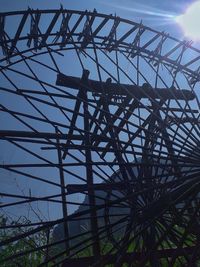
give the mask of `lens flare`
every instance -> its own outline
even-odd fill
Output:
[[[113,3],[112,1],[108,1],[103,4],[116,9],[114,10],[118,9],[121,11],[126,11],[126,14],[131,13],[127,16],[130,18],[130,14],[135,17],[133,18],[139,22],[138,20],[142,21],[144,24],[152,26],[161,27],[172,24],[176,23],[175,18],[177,17],[177,13],[173,12],[169,10],[157,8],[158,7],[151,6],[148,4],[142,4],[140,0],[140,3],[134,2],[134,6],[133,4],[126,5],[122,3],[123,4],[119,4]],[[99,0],[99,4],[101,1]]]
[[[188,8],[184,14],[180,15],[175,18],[176,22],[180,25],[183,30],[185,36],[188,37],[192,38],[194,40],[200,40],[200,1],[196,1],[198,2],[195,2]]]

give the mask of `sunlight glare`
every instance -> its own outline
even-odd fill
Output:
[[[180,25],[184,32],[185,36],[192,38],[194,40],[200,40],[200,1],[196,1],[198,2],[195,2],[188,8],[184,14],[180,15],[175,18],[176,22]]]

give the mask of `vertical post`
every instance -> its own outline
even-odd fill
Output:
[[[62,167],[62,157],[60,147],[59,136],[58,138],[59,132],[57,127],[55,128],[57,136],[56,142],[57,140],[57,149],[59,165],[60,183],[61,187],[62,205],[63,216],[64,220],[63,227],[64,225],[64,238],[66,239],[65,244],[65,248],[68,255],[69,247],[69,243],[68,239],[69,237],[69,233],[67,219],[67,210],[66,197],[65,184],[64,177],[64,173]]]
[[[90,134],[89,136],[90,129],[89,116],[87,98],[87,94],[86,89],[82,88],[79,90],[83,90],[82,95],[83,93],[83,99],[85,100],[83,103],[84,117],[84,121],[85,141],[85,146],[86,168],[86,172],[88,189],[88,193],[89,203],[92,207],[90,215],[91,217],[90,223],[91,227],[92,239],[94,244],[93,245],[93,253],[95,257],[101,256],[100,255],[100,246],[98,234],[98,230],[97,213],[95,209],[94,208],[96,203],[95,198],[95,192],[93,188],[93,172],[91,163],[92,161],[91,149],[89,148],[91,144],[90,139]]]
[[[149,188],[149,191],[144,195],[143,200],[144,200],[147,207],[153,202],[155,190],[154,189],[150,189],[154,183],[153,176],[153,166],[149,165],[150,162],[151,164],[151,160],[153,152],[152,148],[155,141],[157,140],[152,140],[152,136],[154,133],[156,122],[159,123],[157,119],[156,115],[158,116],[159,112],[158,108],[162,105],[162,102],[158,103],[157,107],[152,101],[153,111],[150,121],[149,120],[148,130],[146,134],[145,135],[145,141],[142,153],[142,163],[144,163],[143,167],[142,168],[142,177],[145,181],[145,184],[146,188]],[[146,231],[144,236],[143,236],[147,251],[149,250],[156,245],[156,230],[155,226],[152,222],[147,231]],[[154,250],[150,255],[150,263],[152,267],[160,267],[160,264],[158,259],[157,254]],[[162,132],[162,128],[161,126],[161,130]]]

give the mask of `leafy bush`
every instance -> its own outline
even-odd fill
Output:
[[[48,241],[49,232],[45,231],[41,231],[35,234],[8,244],[0,248],[0,266],[3,267],[31,267],[35,267],[42,263],[46,257],[47,251],[45,250],[35,250],[41,246],[46,245]],[[0,216],[0,227],[1,225],[0,234],[0,240],[3,241],[31,230],[34,228],[29,226],[27,227],[23,227],[24,224],[30,224],[30,221],[25,218],[21,219],[17,221],[12,221],[10,222],[8,218],[4,216]],[[15,256],[18,254],[25,252],[30,250],[34,250],[20,257]],[[7,224],[13,226],[13,228],[6,228]],[[13,255],[13,259],[8,260],[4,260],[12,257]]]

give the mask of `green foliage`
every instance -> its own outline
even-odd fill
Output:
[[[30,267],[35,267],[39,265],[45,258],[45,250],[40,250],[31,252],[24,255],[20,257],[16,257],[15,255],[31,250],[37,249],[39,247],[47,244],[47,234],[44,230],[38,233],[26,238],[20,239],[14,242],[8,244],[0,248],[0,266],[3,267]],[[6,240],[14,236],[16,236],[33,229],[32,227],[20,227],[15,228],[8,228],[0,230],[0,241]],[[10,222],[5,216],[0,216],[0,226],[6,226],[7,224],[15,226],[21,224],[21,225],[31,223],[27,219],[23,219],[19,221],[14,221]],[[3,260],[14,255],[13,259],[3,262]]]
[[[22,239],[18,240],[0,248],[0,267],[36,267],[47,259],[64,251],[65,250],[63,244],[61,244],[54,246],[50,246],[48,250],[46,249],[40,249],[40,247],[51,243],[52,240],[50,231],[44,230],[35,234]],[[8,222],[10,221],[4,216],[0,216],[0,226],[12,225],[14,226],[18,225],[18,227],[0,229],[0,241],[6,240],[14,236],[17,236],[33,229],[34,228],[30,226],[26,227],[22,226],[25,224],[30,224],[30,221],[24,218],[17,221]],[[91,241],[85,242],[84,243],[82,237],[78,242],[83,242],[82,246],[83,250],[77,252],[75,257],[78,258],[84,257],[88,257],[93,255],[92,250]],[[102,240],[101,247],[101,254],[105,255],[111,251],[115,254],[117,252],[109,240],[105,239],[106,240]],[[175,243],[174,245],[170,239],[168,240],[163,240],[162,246],[157,249],[170,248],[176,248]],[[196,240],[192,234],[188,234],[184,241],[187,246],[192,246]],[[184,257],[180,257],[175,260],[173,267],[180,267],[186,264]],[[130,253],[138,250],[138,246],[134,241],[130,243],[126,253]],[[175,225],[176,234],[180,236],[184,236],[184,228],[179,227]],[[167,267],[170,259],[160,259],[160,265],[163,267]],[[63,259],[68,255],[62,254],[57,260],[52,262],[47,265],[49,267]],[[29,252],[24,255],[17,257],[17,254],[27,252]],[[140,247],[142,247],[143,239],[139,240]],[[5,261],[3,260],[13,256],[13,258],[9,260]],[[109,264],[105,267],[113,267],[113,264]],[[136,262],[131,265],[133,266],[137,266],[138,262]],[[145,265],[147,267],[151,266],[150,262]],[[125,267],[129,265],[125,264],[122,266]],[[200,266],[199,261],[196,266]],[[120,242],[120,238],[116,243]]]

